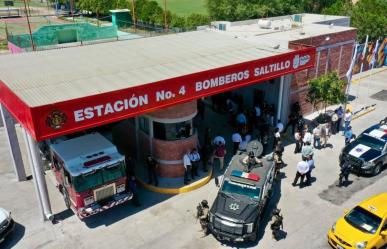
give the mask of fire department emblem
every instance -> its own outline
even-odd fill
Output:
[[[239,205],[236,203],[231,203],[229,206],[230,210],[231,210],[235,211],[239,209]]]
[[[67,120],[67,116],[63,112],[58,110],[53,110],[47,117],[46,122],[47,126],[48,126],[54,129],[60,129]]]

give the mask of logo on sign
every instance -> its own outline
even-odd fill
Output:
[[[229,205],[229,207],[230,209],[235,211],[239,209],[239,205],[237,203],[233,203]]]
[[[293,60],[293,67],[294,69],[298,68],[300,64],[300,60],[299,55],[296,55]]]
[[[359,152],[363,152],[363,149],[361,148],[356,148],[355,151],[361,153]]]
[[[60,129],[67,120],[67,116],[62,112],[58,110],[54,110],[47,116],[46,121],[46,125],[56,130],[56,129]]]
[[[310,56],[308,55],[302,56],[296,55],[293,60],[293,68],[296,69],[300,66],[306,65],[310,60]]]

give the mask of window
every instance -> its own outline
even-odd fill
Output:
[[[176,123],[164,123],[154,122],[153,125],[154,133],[154,137],[157,139],[170,141],[182,139],[190,137],[193,133],[192,128],[192,122],[193,121],[189,120],[187,121]]]
[[[148,118],[144,116],[141,116],[138,118],[139,122],[139,129],[145,133],[149,135],[149,120]]]

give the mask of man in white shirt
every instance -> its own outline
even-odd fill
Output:
[[[193,180],[195,176],[199,176],[197,171],[198,169],[199,164],[200,160],[200,155],[197,150],[196,148],[193,148],[189,155],[189,156],[191,163],[191,177]]]
[[[187,151],[185,155],[184,153],[183,159],[183,163],[185,170],[184,179],[184,183],[185,185],[189,183],[187,182],[191,180],[189,178],[188,175],[191,170],[191,161],[189,156],[190,152],[191,151]]]
[[[233,135],[232,133],[233,150],[234,156],[237,153],[239,146],[242,141],[242,139],[241,135],[237,132],[236,131]]]
[[[282,133],[284,129],[284,125],[282,124],[280,120],[278,120],[277,123],[276,128],[278,128],[278,130],[281,134]]]
[[[301,189],[304,185],[304,179],[306,175],[309,171],[310,170],[309,165],[306,160],[301,160],[297,165],[297,170],[295,178],[292,184],[294,186],[296,186],[299,178],[301,178],[300,187]]]
[[[345,125],[343,133],[344,135],[345,131],[347,131],[349,126],[352,119],[352,114],[349,109],[347,109],[345,114],[344,115],[344,125]]]
[[[304,133],[303,141],[305,145],[308,141],[310,144],[313,144],[313,135],[308,131],[310,130],[306,130],[305,135]]]

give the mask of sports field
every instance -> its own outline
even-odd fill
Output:
[[[207,14],[206,1],[207,0],[166,0],[167,2],[167,10],[169,10],[173,13],[180,15],[185,16],[189,15],[193,13],[203,14]],[[164,0],[156,0],[163,9],[164,7]]]

